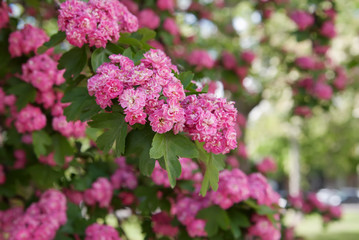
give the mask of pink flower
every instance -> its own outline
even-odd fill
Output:
[[[11,11],[11,10],[6,3],[7,2],[2,1],[0,7],[0,29],[4,28],[5,27],[6,27],[9,21],[9,14]]]
[[[295,108],[294,113],[294,114],[305,117],[311,117],[312,115],[312,111],[310,107],[306,106],[299,106]]]
[[[180,32],[175,20],[172,18],[166,18],[164,22],[163,23],[163,28],[172,35],[174,36],[178,36]]]
[[[273,204],[277,204],[280,198],[279,194],[274,191],[268,183],[266,179],[262,174],[258,173],[253,173],[248,176],[249,189],[250,193],[250,197],[256,200],[257,200],[258,204],[261,205],[265,205],[270,206]]]
[[[172,218],[165,212],[159,212],[161,213],[154,214],[151,219],[153,224],[152,228],[155,233],[166,236],[174,237],[178,234],[179,230],[179,228],[171,225]]]
[[[207,51],[198,49],[197,50],[193,50],[189,55],[187,59],[187,60],[190,65],[197,66],[198,69],[206,68],[209,69],[213,68],[215,64],[215,62],[212,58],[208,53]]]
[[[167,10],[171,12],[173,12],[175,7],[175,0],[157,0],[157,6],[160,10],[164,11]]]
[[[26,24],[24,28],[21,30],[16,31],[11,33],[9,37],[9,51],[11,55],[11,57],[18,57],[24,54],[28,54],[31,52],[35,52],[36,54],[37,49],[41,46],[47,41],[49,40],[49,38],[43,30],[39,28],[33,27],[32,25]]]
[[[339,206],[329,206],[329,212],[332,218],[339,219],[342,217],[342,208]]]
[[[0,164],[0,185],[4,184],[6,181],[6,176],[4,170],[4,166]]]
[[[151,9],[143,9],[138,15],[138,19],[140,27],[146,27],[151,29],[155,29],[159,27],[160,23],[160,17]]]
[[[252,63],[254,60],[256,56],[255,55],[252,51],[243,51],[241,55],[241,57],[243,60],[244,61],[248,64],[252,64]]]
[[[225,68],[229,70],[235,69],[236,65],[237,65],[237,61],[235,57],[232,53],[225,51],[222,54],[222,61],[224,68]]]
[[[281,237],[280,228],[280,224],[277,224],[277,226],[273,226],[273,225],[269,220],[268,218],[264,216],[254,215],[252,218],[252,222],[254,222],[254,223],[248,230],[248,235],[251,236],[255,236],[259,237],[264,240],[279,240]]]
[[[277,170],[277,166],[275,162],[272,158],[268,157],[265,157],[260,163],[256,165],[257,169],[262,173],[275,172]]]
[[[90,205],[94,205],[99,202],[99,206],[103,208],[105,207],[109,207],[110,204],[112,199],[113,189],[111,184],[110,181],[103,177],[100,177],[93,183],[91,188],[86,190],[84,193],[84,200],[86,204]]]
[[[46,126],[46,116],[41,112],[40,108],[32,106],[33,105],[28,105],[20,111],[16,117],[15,126],[18,131],[18,132],[22,133],[31,132],[38,130],[40,130]]]
[[[339,67],[337,68],[336,69],[336,78],[334,80],[333,85],[334,85],[336,89],[340,90],[344,90],[347,84],[348,78],[346,73],[344,69],[345,68]]]
[[[297,25],[299,29],[300,30],[302,31],[307,29],[309,27],[313,25],[314,21],[314,17],[310,14],[306,12],[297,10],[291,13],[290,17]]]
[[[126,162],[124,158],[118,158],[116,160],[119,166],[119,167],[111,177],[111,183],[113,187],[113,189],[127,188],[132,190],[136,188],[138,183],[137,182],[137,178],[135,172],[135,171],[131,166],[126,164]]]
[[[311,57],[298,57],[297,59],[296,57],[295,64],[300,68],[301,68],[305,70],[314,70],[316,67],[316,60]]]
[[[113,227],[105,225],[97,224],[99,223],[95,223],[87,227],[85,232],[86,234],[85,240],[121,240],[121,238],[119,236],[117,231]]]
[[[128,10],[123,4],[116,0],[90,0],[88,3],[76,0],[69,0],[63,3],[60,6],[58,21],[59,29],[66,32],[66,37],[70,44],[79,47],[87,43],[91,46],[100,47],[106,47],[107,41],[116,42],[120,36],[120,32],[135,32],[138,28],[138,19],[128,11]]]
[[[15,161],[14,165],[13,166],[14,169],[21,169],[25,167],[27,160],[26,156],[26,152],[25,151],[21,149],[18,149],[14,151]]]
[[[325,100],[330,100],[332,96],[333,92],[331,87],[327,84],[322,82],[317,82],[314,87],[313,91],[313,95],[320,99]]]
[[[337,32],[336,32],[334,23],[330,21],[327,21],[326,23],[325,21],[320,30],[320,34],[326,37],[330,38],[334,38],[337,34]]]
[[[211,194],[211,200],[222,208],[227,209],[235,204],[248,199],[250,195],[247,177],[240,169],[234,169],[230,171],[228,170],[224,170],[220,172],[219,179],[219,186],[217,191]]]

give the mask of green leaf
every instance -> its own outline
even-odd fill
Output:
[[[43,53],[48,50],[48,49],[53,47],[61,43],[66,37],[66,33],[61,31],[58,32],[50,37],[50,40],[46,42],[38,49],[38,53]]]
[[[114,44],[108,44],[106,48],[107,49],[101,48],[99,48],[94,51],[91,56],[91,65],[94,72],[96,72],[97,68],[105,62],[110,62],[109,56],[113,54],[117,54],[121,53],[121,48]]]
[[[90,119],[93,116],[98,113],[101,109],[96,103],[95,98],[88,94],[87,88],[83,87],[77,87],[73,88],[66,89],[63,99],[62,97],[62,102],[69,102],[72,104],[64,109],[64,114],[68,121],[77,120],[85,121]]]
[[[27,172],[31,175],[31,179],[35,182],[36,186],[40,188],[41,189],[47,189],[53,187],[54,183],[58,182],[63,175],[63,172],[56,171],[51,167],[46,165],[40,164],[35,164],[37,165],[33,165],[28,168],[27,167]]]
[[[198,212],[197,217],[198,218],[206,220],[206,224],[205,229],[209,237],[213,236],[218,232],[218,228],[220,228],[224,230],[228,230],[230,228],[230,224],[231,222],[229,217],[226,211],[222,209],[218,206],[214,205],[207,208],[203,209]]]
[[[149,40],[154,39],[156,36],[156,32],[150,29],[146,28],[142,28],[137,31],[137,33],[138,33],[142,35],[141,41],[146,42]]]
[[[192,79],[193,79],[194,75],[192,72],[188,71],[187,72],[183,72],[179,75],[179,79],[180,79],[183,85],[184,89],[186,89],[189,85],[190,84]]]
[[[141,186],[137,188],[136,188],[134,192],[137,197],[139,200],[140,201],[139,208],[143,214],[149,214],[157,209],[159,205],[159,201],[157,197],[157,189],[155,188]]]
[[[191,142],[188,138],[184,136],[179,134],[175,136],[172,132],[168,132],[164,134],[156,134],[153,139],[152,146],[150,150],[150,158],[157,159],[164,158],[165,167],[168,174],[169,180],[172,188],[176,183],[176,178],[180,177],[181,171],[181,166],[178,157],[194,158],[198,157],[198,152],[193,142]]]
[[[64,76],[67,79],[76,78],[81,72],[86,65],[87,63],[87,51],[86,46],[81,47],[83,48],[79,48],[77,47],[73,48],[69,51],[63,54],[59,61],[58,68],[61,69],[66,69]]]
[[[74,154],[74,150],[68,141],[67,138],[59,134],[55,134],[52,138],[54,147],[54,159],[57,164],[61,166],[64,165],[66,156],[71,156]]]
[[[28,103],[34,102],[36,97],[36,89],[32,86],[31,85],[24,82],[20,82],[11,86],[8,91],[8,93],[13,94],[17,96],[16,107],[17,105],[18,110],[20,110],[25,107]]]
[[[101,135],[97,138],[96,142],[98,147],[102,150],[107,153],[112,147],[115,142],[116,155],[120,155],[124,153],[125,149],[125,141],[127,133],[127,124],[124,119],[123,115],[119,113],[102,113],[93,117],[92,120],[88,123],[91,127],[96,128],[109,129]]]
[[[244,213],[240,212],[236,209],[233,211],[228,212],[230,218],[231,224],[231,231],[233,235],[236,239],[240,237],[242,234],[240,227],[241,228],[247,228],[252,225],[251,224],[248,218]]]
[[[52,141],[51,137],[47,134],[47,132],[40,130],[42,131],[35,131],[32,133],[33,145],[35,153],[37,157],[44,156],[48,155],[47,147],[51,146],[52,145]]]
[[[218,188],[219,174],[219,171],[223,169],[224,165],[224,156],[222,155],[214,155],[216,154],[206,152],[203,147],[203,143],[200,143],[196,141],[197,148],[199,152],[199,159],[205,163],[206,167],[206,171],[204,175],[200,192],[201,196],[205,196],[210,185],[215,192]]]
[[[118,43],[119,43],[123,44],[128,45],[135,48],[136,49],[141,49],[143,46],[143,44],[138,40],[132,37],[128,36],[126,36],[122,35],[119,40]]]
[[[126,157],[134,154],[138,156],[139,160],[139,168],[141,173],[147,176],[151,175],[155,165],[156,160],[151,158],[149,153],[151,146],[152,140],[154,136],[154,132],[149,127],[139,130],[140,129],[133,130],[127,135],[126,142]]]

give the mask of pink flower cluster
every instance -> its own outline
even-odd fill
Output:
[[[193,179],[195,175],[194,171],[198,170],[198,166],[195,162],[188,158],[179,158],[179,162],[181,163],[181,174],[178,180],[189,180]],[[167,172],[163,169],[161,167],[158,162],[157,160],[155,166],[155,167],[152,173],[151,177],[154,183],[158,185],[161,185],[165,187],[170,187],[170,183],[169,181]]]
[[[259,171],[264,174],[270,172],[275,172],[277,170],[277,166],[274,160],[275,159],[273,159],[269,157],[265,157],[260,163],[256,165],[256,166],[258,170]]]
[[[237,169],[230,170],[224,170],[220,172],[219,179],[219,186],[217,191],[211,194],[211,200],[222,208],[227,209],[235,204],[248,199],[250,195],[247,177],[241,170]]]
[[[89,0],[88,3],[77,0],[69,0],[63,3],[60,6],[58,21],[59,29],[66,32],[67,39],[69,43],[75,46],[80,47],[84,44],[88,43],[90,46],[101,47],[106,47],[107,41],[116,42],[120,36],[120,32],[135,32],[138,28],[138,21],[136,17],[130,13],[126,7],[123,4],[116,0]]]
[[[175,237],[178,233],[179,232],[179,228],[171,225],[172,218],[165,212],[160,212],[153,215],[151,220],[152,220],[153,225],[152,227],[154,232],[158,234],[171,237]]]
[[[167,10],[171,12],[173,12],[175,7],[175,0],[157,0],[157,6],[160,10],[164,11]]]
[[[261,238],[259,239],[272,240],[278,240],[281,238],[280,225],[274,226],[266,216],[254,215],[251,220],[255,224],[248,228],[248,235],[251,236],[256,236]]]
[[[98,203],[100,207],[104,208],[105,207],[109,207],[110,204],[112,199],[113,193],[113,189],[110,181],[104,177],[100,177],[93,183],[91,188],[84,191],[84,200],[86,204],[90,205],[94,205]]]
[[[320,33],[320,34],[330,39],[334,38],[337,34],[334,23],[331,21],[327,21],[321,26]]]
[[[11,12],[10,8],[7,6],[6,2],[2,1],[1,0],[0,9],[0,29],[1,29],[7,26],[7,25],[9,21],[9,12]]]
[[[4,230],[9,234],[9,240],[28,240],[39,239],[50,240],[54,238],[59,227],[67,222],[66,209],[66,198],[62,193],[51,188],[42,194],[39,202],[32,204],[23,214],[21,209],[11,209],[1,213],[0,211],[0,226],[5,224]]]
[[[314,70],[321,69],[323,68],[323,64],[321,62],[315,61],[317,60],[310,56],[302,56],[304,57],[300,57],[296,58],[295,63],[298,67],[304,70]]]
[[[9,50],[11,57],[18,57],[24,54],[28,54],[31,52],[35,52],[36,54],[37,49],[50,39],[49,38],[43,30],[41,29],[28,24],[26,24],[24,28],[21,30],[16,31],[11,33],[9,37]]]
[[[118,168],[115,172],[111,177],[111,181],[113,189],[127,188],[132,190],[136,188],[138,183],[137,182],[137,177],[135,171],[133,167],[127,164],[124,157],[120,157],[115,160],[118,166]]]
[[[279,194],[272,189],[272,188],[268,183],[266,179],[262,174],[258,173],[253,173],[248,176],[248,178],[250,197],[256,200],[259,205],[264,205],[271,206],[274,204],[278,204],[278,202],[280,198]]]
[[[81,122],[80,120],[67,122],[65,115],[64,117],[64,115],[58,117],[54,117],[52,120],[52,126],[54,130],[59,132],[64,136],[69,138],[70,137],[78,138],[83,137],[85,136],[86,126],[87,128],[87,123]]]
[[[64,70],[57,70],[57,61],[53,60],[49,55],[45,53],[45,54],[38,55],[31,58],[24,64],[22,66],[22,72],[21,79],[26,82],[29,83],[39,90],[42,93],[46,93],[52,90],[54,85],[60,85],[66,81],[63,77]],[[44,99],[48,96],[43,96]]]
[[[234,70],[236,68],[237,64],[237,60],[235,56],[231,53],[226,51],[223,51],[222,56],[222,63],[224,68],[230,70]]]
[[[302,11],[298,11],[300,10],[296,11],[295,11],[290,14],[290,18],[297,24],[299,30],[303,31],[304,30],[305,30],[314,24],[314,17],[309,13]]]
[[[117,231],[113,227],[105,225],[97,224],[99,223],[94,223],[86,228],[85,234],[86,234],[85,240],[121,240]]]
[[[249,51],[243,51],[241,54],[241,59],[245,62],[250,65],[251,64],[252,64],[255,59],[256,55],[251,51],[247,50]]]
[[[138,18],[139,24],[141,28],[145,27],[151,29],[155,29],[159,27],[160,23],[160,18],[152,9],[148,8],[144,9],[138,13]]]
[[[176,215],[178,220],[184,225],[186,226],[189,236],[193,238],[196,237],[203,237],[207,236],[205,229],[206,221],[201,219],[197,219],[196,216],[200,210],[209,206],[210,202],[208,198],[203,198],[195,196],[187,197],[182,197],[180,196],[172,206],[171,209],[171,214]]]
[[[15,126],[18,132],[22,133],[31,132],[38,130],[40,130],[46,126],[46,116],[42,113],[40,108],[33,106],[29,104],[21,110],[17,115],[16,117]]]
[[[316,82],[314,82],[312,78],[307,78],[303,79],[298,82],[298,86],[305,89],[308,93],[315,97],[319,99],[325,100],[329,100],[332,98],[333,92],[332,87],[326,83],[325,84],[325,79],[320,79]]]
[[[215,60],[210,56],[208,52],[204,50],[196,49],[191,52],[188,57],[187,60],[190,65],[196,66],[198,70],[202,70],[204,68],[210,69],[214,67],[215,63]]]
[[[54,158],[54,152],[50,153],[49,155],[45,156],[40,156],[38,160],[39,160],[40,163],[45,164],[51,166],[56,166],[57,164]],[[65,167],[73,158],[73,156],[66,156],[65,159]]]
[[[135,66],[132,60],[122,55],[110,55],[111,63],[106,63],[100,66],[97,70],[97,74],[88,80],[88,90],[90,95],[95,95],[97,104],[102,108],[113,105],[112,99],[118,99],[126,114],[125,121],[132,125],[136,123],[145,124],[147,115],[154,132],[163,133],[170,131],[173,127],[175,133],[182,131],[184,122],[184,111],[180,105],[180,101],[184,99],[185,95],[183,87],[180,81],[173,75],[172,70],[177,71],[177,68],[171,64],[171,60],[160,50],[154,50],[152,49],[144,54],[144,58],[139,65]],[[165,99],[161,99],[162,95]],[[120,68],[116,65],[119,64]]]
[[[26,152],[25,151],[21,149],[18,149],[14,151],[15,161],[14,165],[13,166],[14,169],[21,169],[25,167],[27,160],[26,156]]]
[[[4,170],[4,166],[0,164],[0,185],[4,184],[6,181],[6,176]]]
[[[193,140],[197,140],[200,142],[204,142],[204,150],[217,154],[221,153],[224,154],[237,147],[237,143],[235,125],[236,123],[237,111],[234,106],[234,102],[228,102],[223,98],[217,98],[209,94],[202,94],[198,95],[190,95],[181,103],[185,110],[185,126],[184,130],[189,133]]]

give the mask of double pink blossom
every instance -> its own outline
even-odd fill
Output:
[[[116,0],[91,0],[87,3],[79,0],[69,0],[63,3],[60,6],[58,21],[59,29],[66,32],[66,39],[73,45],[79,47],[87,43],[91,46],[100,47],[106,47],[107,41],[114,42],[118,41],[121,32],[135,32],[138,28],[138,21],[136,17],[128,11],[128,9],[120,2]]]

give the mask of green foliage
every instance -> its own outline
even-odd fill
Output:
[[[64,76],[67,80],[72,78],[74,79],[79,76],[79,75],[86,65],[87,63],[87,49],[86,45],[81,48],[75,47],[73,48],[69,51],[63,54],[59,61],[58,68],[61,69],[66,69]]]
[[[206,224],[205,229],[209,237],[216,235],[219,229],[220,228],[224,230],[228,230],[230,227],[231,222],[229,217],[226,211],[222,209],[218,206],[214,205],[207,208],[203,209],[198,212],[197,217],[198,218],[206,220]]]
[[[66,103],[67,102],[71,102],[71,105],[64,109],[64,114],[68,121],[75,120],[79,120],[84,121],[88,120],[93,116],[98,113],[101,109],[96,103],[95,98],[88,94],[87,88],[83,87],[73,87],[75,88],[70,88],[66,90],[63,99],[62,97],[62,102]]]
[[[202,196],[205,196],[210,185],[215,192],[218,188],[219,174],[219,171],[223,169],[224,165],[224,160],[223,162],[224,156],[222,155],[214,155],[216,154],[206,152],[203,147],[203,143],[196,142],[197,148],[199,152],[199,159],[205,163],[206,167],[206,171],[204,175],[200,192]]]
[[[141,173],[147,176],[150,176],[154,168],[156,159],[151,158],[149,153],[154,135],[154,133],[150,127],[145,127],[147,128],[133,130],[127,135],[126,142],[126,150],[125,152],[126,156],[130,156],[134,154],[138,157],[139,161],[139,168]]]
[[[68,141],[67,138],[59,134],[54,134],[52,137],[52,141],[54,148],[54,159],[56,163],[60,166],[64,165],[66,156],[73,156],[74,152],[74,150]]]
[[[17,99],[16,104],[18,110],[20,110],[25,107],[28,103],[31,103],[35,101],[36,95],[36,89],[32,86],[31,85],[16,79],[13,79],[14,82],[13,85],[9,88],[8,92],[12,94],[16,95]]]
[[[108,43],[105,49],[103,48],[99,48],[94,51],[91,56],[91,65],[94,73],[95,71],[96,73],[97,68],[104,63],[110,61],[109,56],[113,54],[118,54],[122,52],[123,50],[123,49],[114,44]]]
[[[43,190],[54,187],[54,183],[55,185],[60,179],[63,175],[63,171],[57,171],[53,168],[47,165],[40,164],[36,164],[31,166],[26,169],[29,174],[30,174],[32,181],[34,181],[35,185],[39,188]]]
[[[61,31],[60,31],[55,34],[51,36],[49,41],[44,43],[43,46],[42,46],[38,49],[38,53],[43,53],[47,51],[49,49],[53,47],[54,47],[64,41],[66,37],[66,33]]]
[[[98,147],[106,153],[111,149],[115,142],[115,154],[118,156],[125,152],[125,141],[127,133],[127,124],[124,119],[124,115],[119,113],[114,112],[112,113],[102,113],[95,116],[91,119],[93,120],[88,123],[92,128],[109,129],[101,135],[97,138],[96,142]]]
[[[181,171],[181,166],[178,157],[194,158],[198,158],[198,152],[194,144],[188,138],[184,136],[179,134],[175,135],[171,132],[161,134],[156,134],[153,139],[152,146],[150,150],[150,157],[154,159],[159,159],[163,157],[166,171],[167,171],[171,187],[174,187],[176,183],[176,178],[180,177]]]
[[[37,157],[44,156],[48,155],[49,152],[48,149],[53,143],[51,137],[43,130],[39,130],[41,131],[35,131],[32,133],[32,137],[34,149],[34,151]]]
[[[135,194],[136,196],[139,200],[140,201],[139,208],[144,215],[148,215],[155,211],[158,207],[159,205],[159,201],[157,197],[157,190],[158,189],[149,187],[143,186],[141,186],[135,189]]]
[[[181,81],[183,85],[184,89],[188,89],[187,88],[190,84],[194,76],[194,74],[192,72],[188,71],[186,72],[182,72],[178,77]]]

